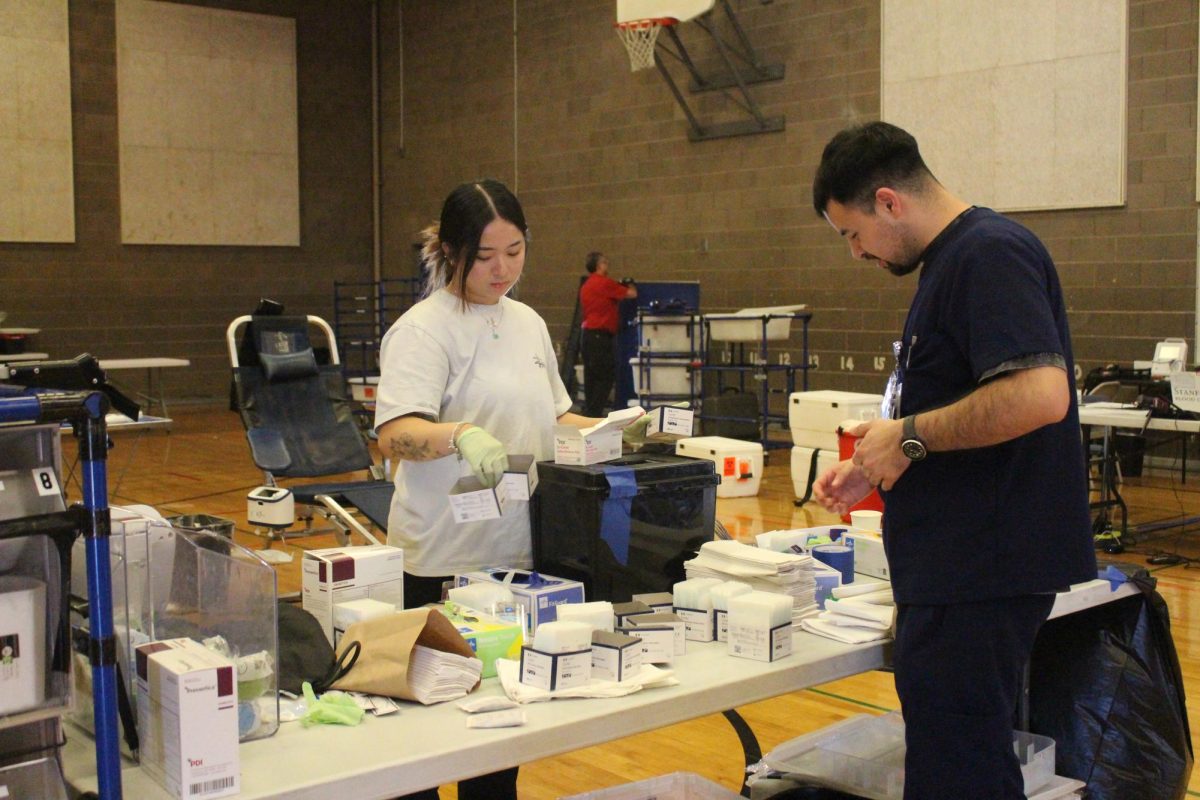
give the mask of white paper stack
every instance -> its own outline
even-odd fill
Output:
[[[409,662],[408,673],[409,686],[418,701],[427,705],[465,696],[479,682],[483,665],[481,659],[465,657],[457,654],[436,650],[420,645],[415,645]]]
[[[815,597],[815,585],[811,569],[812,559],[808,554],[785,553],[775,552],[733,540],[721,540],[705,543],[696,557],[684,564],[687,578],[712,577],[724,580],[736,580],[747,584],[754,590],[791,595],[793,603],[793,626],[798,626],[800,620],[818,613]]]
[[[870,592],[838,598],[836,589],[834,598],[826,602],[826,607],[816,618],[804,619],[801,624],[804,630],[822,636],[844,642],[855,644],[891,638],[891,631],[895,610],[890,587],[885,584],[874,584],[882,588]]]

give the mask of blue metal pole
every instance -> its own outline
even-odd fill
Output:
[[[92,672],[98,787],[101,800],[120,800],[122,794],[117,699],[116,642],[112,614],[112,596],[109,545],[111,527],[106,474],[107,440],[105,417],[108,407],[107,399],[101,393],[91,393],[85,403],[87,414],[79,430],[79,445],[84,511],[88,519],[85,534],[86,565],[89,607],[89,638]]]

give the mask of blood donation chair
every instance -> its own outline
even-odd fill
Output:
[[[350,511],[354,508],[380,531],[385,531],[394,485],[383,477],[382,467],[375,465],[354,414],[340,366],[336,337],[328,323],[318,316],[242,315],[231,322],[226,332],[233,377],[232,401],[244,424],[254,463],[264,472],[267,487],[276,487],[278,479],[326,477],[365,470],[369,476],[361,480],[319,483],[288,481],[305,528],[300,531],[287,531],[286,535],[308,535],[321,532],[313,528],[314,515],[330,520],[342,545],[353,531],[375,544],[380,540]],[[329,347],[329,364],[319,364],[308,332],[314,327],[322,332]],[[263,534],[269,543],[286,536],[278,525]]]

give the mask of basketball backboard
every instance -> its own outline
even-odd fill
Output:
[[[616,19],[618,23],[636,21],[646,19],[673,19],[679,22],[689,21],[713,9],[715,0],[617,0],[617,8]]]

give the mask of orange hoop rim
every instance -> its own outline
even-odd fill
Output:
[[[636,20],[615,22],[613,27],[621,29],[644,29],[654,27],[665,27],[674,25],[679,21],[674,18],[665,17],[661,18],[647,18]]]

